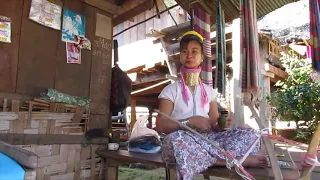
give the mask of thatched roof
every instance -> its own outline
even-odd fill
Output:
[[[307,40],[310,38],[309,27],[309,0],[301,0],[296,2],[288,4],[258,19],[258,25],[259,33],[263,33],[270,34],[272,38],[276,38],[280,43],[284,44],[293,39],[303,40]]]

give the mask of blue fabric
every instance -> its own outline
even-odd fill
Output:
[[[17,162],[6,155],[2,153],[0,153],[0,180],[24,180],[25,172],[25,171]]]
[[[128,151],[133,152],[145,153],[149,153],[152,154],[157,153],[161,150],[161,146],[153,146],[153,148],[148,150],[143,149],[138,147],[134,147],[134,148],[130,147],[129,146]]]
[[[156,153],[160,151],[161,147],[161,146],[156,145],[151,141],[148,141],[144,142],[136,146],[130,146],[129,144],[128,150],[132,152],[150,153]]]
[[[152,142],[147,142],[144,144],[142,144],[139,146],[138,147],[145,150],[150,150],[154,148],[154,144],[153,146]]]

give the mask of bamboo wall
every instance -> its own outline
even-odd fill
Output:
[[[12,100],[9,104],[9,101],[5,99],[0,117],[0,140],[29,151],[33,152],[38,156],[37,161],[37,168],[34,170],[25,168],[26,172],[25,179],[32,180],[56,180],[60,179],[67,180],[74,180],[97,179],[100,168],[100,159],[95,153],[98,147],[97,145],[89,145],[84,147],[81,142],[84,140],[84,134],[88,126],[89,116],[82,108],[61,103],[48,103],[40,102],[36,99],[32,101],[20,102],[19,100]],[[33,104],[26,109],[26,105],[30,105]]]

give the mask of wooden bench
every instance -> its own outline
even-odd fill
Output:
[[[104,180],[118,180],[118,167],[123,164],[128,163],[141,163],[166,168],[166,179],[171,180],[175,179],[174,167],[166,167],[165,163],[163,162],[159,153],[155,154],[136,153],[125,150],[111,151],[98,150],[96,153],[105,159],[104,165],[105,171]],[[234,179],[243,179],[233,170],[231,171],[224,167],[212,167],[202,173],[206,179],[210,176],[220,177]],[[270,168],[246,168],[254,177],[259,177],[259,179],[273,179],[272,172]]]
[[[118,169],[120,165],[128,163],[141,163],[166,168],[166,180],[174,180],[175,176],[174,167],[166,167],[165,163],[162,160],[160,154],[152,154],[138,153],[130,152],[126,150],[110,151],[103,150],[99,150],[95,152],[105,159],[100,170],[105,172],[104,177],[100,177],[100,179],[111,180],[118,180]],[[231,179],[243,179],[233,170],[229,170],[225,167],[212,167],[200,174],[203,174],[205,179],[209,179],[210,176],[226,178]],[[272,171],[270,167],[265,168],[246,168],[246,170],[258,180],[274,179]],[[280,168],[284,179],[297,179],[297,172],[294,172],[290,167]],[[300,165],[301,152],[292,152],[291,155],[293,159],[299,168],[299,170],[303,170]],[[320,168],[316,168],[312,174],[312,180],[320,179]],[[279,157],[278,159],[285,162],[290,162],[287,155],[285,151],[277,149],[277,153],[284,153],[286,157]]]

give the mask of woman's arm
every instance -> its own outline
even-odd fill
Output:
[[[219,132],[223,129],[219,127],[217,121],[217,120],[219,116],[217,102],[215,101],[211,101],[210,104],[209,114],[209,118],[210,124],[213,130]]]
[[[212,127],[212,128],[216,128],[216,123],[219,115],[218,112],[217,103],[214,101],[210,102],[209,119],[205,117],[198,116],[194,116],[189,118],[189,124],[191,127],[196,129],[201,132],[204,132],[208,130]],[[180,129],[179,125],[163,116],[159,115],[158,114],[156,121],[156,129],[158,133],[163,133],[168,134],[172,132]],[[169,116],[171,116],[173,110],[174,104],[169,100],[164,99],[160,99],[159,107],[159,111],[168,115]]]
[[[156,119],[156,129],[159,134],[162,133],[168,134],[179,129],[180,128],[178,124],[174,122],[159,114],[158,115]],[[165,99],[160,99],[159,107],[159,111],[168,115],[169,116],[171,116],[173,109],[174,105],[172,101]]]

